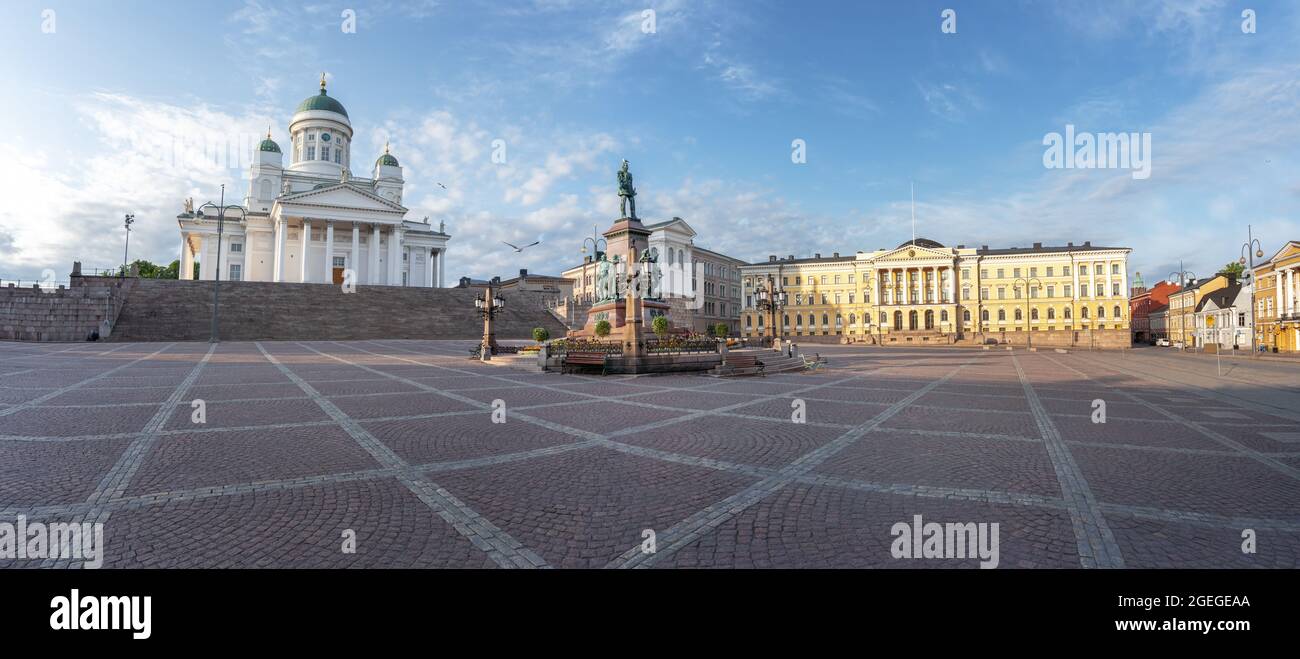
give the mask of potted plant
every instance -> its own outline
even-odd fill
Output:
[[[594,329],[597,336],[602,337],[606,337],[610,334],[611,328],[609,321],[605,320],[600,320],[595,323]]]

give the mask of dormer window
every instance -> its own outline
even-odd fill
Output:
[[[307,136],[307,140],[310,141],[315,141],[315,134],[313,133],[308,133]]]

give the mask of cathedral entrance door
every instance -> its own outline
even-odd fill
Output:
[[[344,283],[344,273],[346,262],[346,258],[337,256],[332,258],[332,280],[335,285],[340,285]]]

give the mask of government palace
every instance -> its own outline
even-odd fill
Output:
[[[766,261],[740,267],[743,291],[741,330],[743,337],[779,336],[794,339],[900,344],[943,343],[1026,343],[1117,347],[1129,345],[1127,261],[1130,248],[1079,245],[990,248],[947,247],[933,240],[917,238],[891,249],[804,258],[770,256]]]

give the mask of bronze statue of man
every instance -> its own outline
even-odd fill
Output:
[[[635,208],[635,199],[636,193],[633,183],[633,177],[629,170],[629,163],[625,158],[617,175],[619,188],[618,193],[621,199],[620,206],[620,211],[624,217],[636,219]],[[630,216],[628,213],[628,208],[630,204]]]

